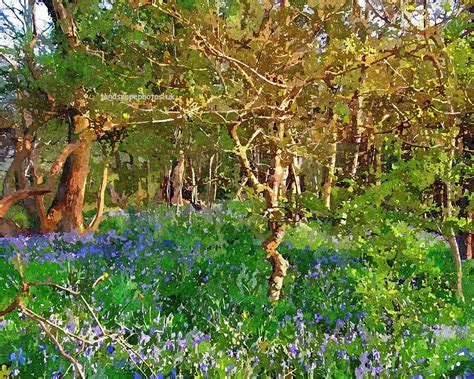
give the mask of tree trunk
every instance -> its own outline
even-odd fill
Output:
[[[458,296],[464,301],[464,297],[463,293],[462,284],[463,275],[462,268],[462,263],[460,255],[459,248],[458,244],[454,235],[454,231],[451,230],[451,235],[447,237],[449,243],[452,256],[456,266],[456,287],[455,291]]]
[[[152,188],[151,184],[152,182],[151,171],[151,167],[150,160],[147,160],[144,162],[145,168],[146,173],[145,180],[146,202],[147,206],[150,206],[152,201]]]
[[[283,239],[285,230],[284,222],[279,207],[278,197],[282,186],[284,171],[281,151],[275,143],[272,147],[272,157],[271,161],[272,169],[266,186],[262,185],[252,168],[247,155],[247,148],[243,146],[238,135],[237,131],[240,121],[228,126],[228,132],[235,145],[235,151],[239,158],[244,173],[255,192],[258,194],[264,190],[266,199],[266,211],[268,215],[268,229],[271,233],[269,237],[261,244],[266,253],[266,259],[272,264],[272,273],[269,279],[268,295],[271,300],[277,301],[281,298],[283,281],[286,275],[289,264],[287,260],[279,253],[277,249]],[[278,138],[284,139],[284,125],[278,125]]]
[[[286,190],[284,182],[287,165],[282,157],[282,150],[275,144],[271,144],[272,156],[270,160],[270,174],[268,182],[268,188],[265,192],[266,202],[266,209],[268,216],[268,229],[271,234],[261,245],[266,252],[266,258],[272,266],[272,273],[269,279],[268,296],[273,301],[278,301],[282,295],[282,291],[283,281],[286,276],[289,263],[277,250],[283,239],[285,234],[284,214],[280,208],[279,199],[280,195],[285,195]],[[284,138],[284,126],[280,124],[278,127],[278,137],[280,140]]]
[[[359,94],[357,94],[357,111],[355,117],[353,121],[354,125],[355,137],[355,151],[352,164],[351,169],[350,175],[352,179],[355,179],[357,175],[357,171],[360,163],[360,156],[362,152],[362,147],[363,121],[363,114],[362,110],[363,102],[363,97]]]
[[[182,193],[185,164],[185,159],[184,152],[180,150],[178,160],[173,170],[171,177],[172,191],[171,204],[181,206],[183,203]]]
[[[42,184],[38,183],[40,178],[36,179],[37,183],[22,190],[17,191],[10,195],[4,197],[0,199],[0,218],[6,214],[11,206],[18,202],[31,196],[40,196],[51,191],[52,183],[51,183],[59,172],[64,162],[73,152],[84,144],[81,140],[75,143],[69,144],[55,161],[50,170],[50,175],[46,183]]]
[[[165,169],[163,173],[163,178],[162,183],[160,187],[161,191],[161,200],[165,202],[165,203],[169,205],[170,203],[170,171],[169,169]]]
[[[464,302],[464,297],[462,287],[462,279],[463,277],[461,257],[458,244],[452,226],[448,231],[447,239],[450,246],[451,253],[456,267],[456,287],[455,292]],[[453,217],[453,195],[450,179],[446,179],[444,182],[445,196],[445,204],[443,208],[443,215],[444,221],[452,217]],[[453,135],[450,148],[448,152],[449,163],[446,168],[447,174],[451,173],[453,167],[457,133],[453,133]]]
[[[41,233],[45,233],[47,229],[47,215],[45,207],[43,202],[43,198],[42,195],[34,195],[34,197],[36,205],[38,211],[38,215],[40,227],[40,231]],[[41,185],[42,183],[42,179],[37,173],[33,162],[31,161],[30,163],[31,167],[31,171],[33,178],[35,186]]]
[[[269,281],[268,295],[271,301],[277,301],[281,298],[282,294],[283,281],[287,274],[289,263],[277,250],[283,239],[285,234],[285,230],[284,225],[275,224],[272,224],[271,235],[263,242],[262,246],[266,253],[266,258],[270,263],[272,267],[272,273],[268,281]]]
[[[30,186],[31,184],[27,175],[31,168],[31,157],[33,152],[34,146],[33,136],[27,133],[18,138],[18,139],[13,160],[8,170],[4,181],[3,192],[4,196],[11,194],[15,191],[22,190]],[[30,198],[27,198],[22,201],[27,214],[30,219],[36,219],[37,215],[37,208],[34,199]]]
[[[194,168],[192,159],[188,156],[188,163],[190,167],[191,175],[191,201],[190,199],[191,204],[196,204],[198,201],[198,191],[196,179],[196,173]]]
[[[469,259],[473,259],[474,252],[473,235],[473,234],[470,230],[468,233],[467,231],[466,241],[466,245],[467,249],[466,254],[466,259],[471,260]],[[470,222],[474,221],[474,213],[470,213],[472,212],[468,213],[468,218],[472,221]]]
[[[21,230],[19,226],[13,221],[12,220],[0,217],[0,237],[12,237],[17,235],[21,233]]]
[[[70,109],[70,132],[69,138],[70,142],[80,141],[84,142],[70,154],[66,160],[55,197],[47,215],[48,223],[47,230],[65,232],[76,230],[80,232],[84,232],[83,217],[82,213],[84,204],[85,187],[89,170],[89,164],[91,141],[86,139],[82,139],[78,136],[89,128],[89,120],[76,109]]]
[[[322,191],[324,206],[329,210],[331,207],[331,196],[334,180],[335,182],[335,175],[337,152],[337,133],[335,125],[331,125],[334,129],[332,136],[333,140],[330,145],[330,149],[329,154],[330,154],[330,158],[327,177],[325,184],[323,186]]]
[[[214,153],[210,158],[209,164],[208,181],[208,203],[210,208],[212,209],[214,204],[215,196],[215,190],[214,192],[215,187],[213,184],[213,165],[215,157]]]
[[[106,160],[104,165],[101,182],[97,197],[97,210],[95,215],[88,228],[89,230],[93,231],[97,230],[98,227],[103,218],[103,214],[105,206],[105,194],[107,185],[109,164]]]

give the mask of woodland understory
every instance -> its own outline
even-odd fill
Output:
[[[472,378],[472,337],[474,181],[473,64],[473,7],[468,1],[354,0],[178,0],[0,0],[0,263],[0,378],[11,375],[23,378],[298,377],[326,378],[407,377]]]

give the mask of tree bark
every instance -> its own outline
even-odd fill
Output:
[[[89,120],[85,117],[77,109],[73,108],[70,111],[70,131],[69,135],[70,143],[81,142],[79,146],[70,154],[66,160],[56,194],[52,204],[48,211],[47,217],[48,221],[47,231],[53,231],[68,232],[74,230],[80,232],[84,232],[83,217],[82,213],[84,204],[85,187],[89,171],[89,160],[90,156],[91,140],[79,136],[89,128]]]
[[[456,286],[455,293],[459,296],[463,302],[464,298],[462,284],[463,275],[462,268],[462,263],[460,255],[459,248],[458,244],[454,235],[454,233],[451,229],[451,235],[447,238],[450,246],[450,250],[454,261],[456,266]]]
[[[266,253],[266,258],[270,263],[272,267],[272,273],[268,280],[269,284],[268,293],[270,300],[277,301],[281,298],[282,294],[283,281],[287,274],[289,263],[278,251],[277,249],[281,243],[285,235],[285,229],[284,225],[273,224],[272,226],[271,235],[263,242],[262,246]]]
[[[277,301],[282,297],[282,291],[283,281],[287,273],[289,263],[277,250],[285,235],[285,224],[280,211],[278,198],[281,191],[284,187],[283,179],[286,165],[282,160],[282,153],[276,144],[272,144],[271,151],[272,158],[271,163],[272,168],[266,186],[261,183],[252,168],[247,155],[248,146],[242,145],[237,130],[241,122],[239,121],[228,126],[228,131],[230,138],[234,141],[235,152],[239,159],[244,173],[255,192],[258,194],[264,191],[266,200],[266,212],[268,215],[268,229],[271,235],[261,244],[266,253],[266,258],[272,266],[272,273],[268,281],[269,282],[268,293],[270,300]],[[277,138],[284,139],[284,125],[278,125]]]
[[[463,302],[464,300],[462,285],[463,274],[461,257],[458,244],[455,235],[453,228],[449,228],[449,229],[446,237],[450,246],[451,253],[456,267],[456,285],[455,292],[459,296]],[[444,221],[454,216],[453,207],[453,194],[450,180],[449,178],[444,181],[445,197],[445,203],[443,209],[443,217]],[[446,168],[446,174],[448,175],[451,173],[453,165],[456,145],[456,137],[458,133],[454,132],[450,144],[450,148],[448,151],[448,156],[449,162]]]
[[[23,200],[31,196],[38,195],[42,195],[46,193],[50,192],[50,190],[44,186],[32,186],[26,188],[22,190],[16,191],[16,192],[1,199],[0,200],[0,217],[4,217],[7,212],[8,212],[9,208],[19,201]]]
[[[214,173],[213,169],[213,165],[216,154],[212,154],[210,158],[209,164],[208,181],[208,203],[210,208],[213,208],[215,200],[215,186],[213,182],[214,178],[213,173]],[[216,165],[217,167],[217,163],[216,161]]]
[[[171,204],[179,206],[183,205],[182,191],[183,187],[183,183],[185,164],[185,159],[184,152],[180,150],[178,160],[173,170],[171,177],[172,191]]]
[[[363,128],[363,114],[362,110],[363,102],[363,98],[357,91],[356,96],[356,100],[357,104],[356,106],[357,110],[355,116],[353,120],[355,135],[355,151],[351,167],[350,175],[352,179],[356,179],[358,169],[360,162],[360,156],[362,152],[362,135],[364,131]],[[359,82],[362,83],[362,76]]]
[[[196,174],[195,170],[193,166],[192,158],[188,158],[188,163],[190,167],[191,175],[191,204],[196,204],[198,201],[198,190],[196,180]]]
[[[97,210],[95,215],[93,219],[89,225],[88,230],[93,231],[97,230],[98,227],[103,218],[103,214],[105,206],[105,194],[107,185],[108,177],[108,173],[109,165],[107,160],[104,165],[101,182],[97,197]]]
[[[473,237],[473,233],[470,231],[467,232],[466,241],[466,245],[467,249],[466,254],[466,259],[469,259],[467,260],[473,259],[474,251]],[[470,212],[468,214],[468,218],[472,223],[474,220],[474,213]]]
[[[83,88],[79,88],[74,101],[68,109],[69,123],[69,143],[81,142],[79,147],[70,153],[66,160],[54,200],[47,214],[47,231],[54,231],[67,232],[73,230],[84,232],[83,217],[84,193],[89,169],[90,147],[95,135],[89,131],[89,119],[82,112],[85,108],[86,102]],[[61,0],[47,0],[45,4],[55,23],[57,28],[66,38],[67,46],[70,51],[79,51],[84,49],[73,14],[70,9],[66,8]]]
[[[168,206],[170,204],[171,198],[170,193],[171,191],[170,186],[171,188],[170,178],[172,169],[165,168],[163,172],[163,179],[160,187],[161,191],[161,200],[165,202]]]
[[[333,185],[335,180],[335,176],[337,153],[337,131],[335,125],[330,126],[334,128],[332,135],[333,142],[331,140],[329,155],[330,153],[330,158],[327,177],[325,184],[323,185],[322,192],[324,205],[329,211],[331,207],[331,196]]]
[[[288,165],[282,156],[282,151],[275,142],[271,144],[270,174],[268,182],[268,187],[265,191],[266,203],[266,211],[269,216],[268,223],[268,229],[271,233],[269,237],[263,242],[262,247],[266,252],[266,258],[270,263],[272,267],[272,273],[269,279],[268,295],[271,301],[278,301],[282,296],[282,291],[283,281],[286,276],[289,263],[277,250],[283,239],[285,234],[285,228],[284,215],[280,207],[279,198],[286,195],[285,176]],[[283,140],[285,132],[283,124],[277,125],[277,139]]]
[[[14,191],[23,190],[31,185],[27,176],[27,174],[30,168],[30,159],[34,148],[33,137],[27,133],[18,138],[17,144],[13,160],[8,170],[4,181],[3,192],[4,195],[12,194]],[[24,207],[27,213],[30,218],[35,218],[37,209],[34,200],[26,197],[23,201]]]
[[[39,183],[4,197],[0,201],[0,217],[3,217],[8,211],[11,206],[17,202],[31,196],[39,196],[49,192],[51,192],[52,182],[61,169],[66,159],[77,149],[84,145],[84,141],[76,141],[78,142],[67,145],[59,157],[54,162],[50,170],[50,175],[47,182],[43,184],[39,184]]]

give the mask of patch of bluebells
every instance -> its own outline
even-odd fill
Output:
[[[52,263],[64,271],[70,266],[91,276],[91,283],[105,272],[110,273],[110,280],[104,280],[90,296],[92,305],[104,321],[113,316],[108,327],[131,343],[135,352],[128,358],[117,358],[129,353],[123,346],[110,340],[85,347],[82,354],[87,361],[98,362],[105,357],[113,363],[113,367],[138,379],[145,377],[137,369],[144,359],[154,370],[153,378],[200,375],[208,377],[240,375],[243,371],[248,375],[274,374],[277,378],[283,372],[301,371],[302,375],[327,376],[335,356],[343,370],[351,369],[356,378],[396,375],[409,371],[427,373],[432,362],[428,356],[405,362],[395,349],[396,345],[409,347],[415,337],[434,347],[441,340],[468,339],[467,331],[456,325],[425,325],[422,335],[408,327],[397,335],[371,328],[366,320],[370,315],[355,294],[355,284],[348,279],[347,270],[362,270],[362,263],[344,252],[328,250],[297,249],[288,242],[285,253],[291,261],[296,280],[285,289],[285,297],[281,304],[283,311],[277,314],[271,306],[254,306],[256,296],[265,292],[264,262],[256,261],[258,242],[252,242],[253,236],[236,227],[225,224],[226,214],[192,216],[196,222],[181,231],[173,213],[154,215],[150,213],[136,219],[119,232],[113,229],[94,235],[90,234],[80,236],[74,233],[2,239],[0,243],[0,253],[6,259],[12,259],[17,250],[25,262]],[[27,354],[20,347],[9,354],[10,362],[21,371],[26,369],[26,356],[55,368],[50,377],[61,377],[61,358],[55,348],[43,342]],[[62,316],[53,321],[58,325],[86,339],[98,340],[105,336],[93,318],[83,319],[78,326]],[[472,351],[465,347],[454,350],[449,359],[472,359]],[[64,337],[62,341],[70,352],[82,351],[81,344]],[[241,246],[231,249],[235,240],[241,243],[245,238],[249,239],[247,255],[242,254]],[[119,277],[124,278],[123,292],[113,300]],[[13,330],[12,320],[2,320],[0,327]],[[257,330],[252,323],[252,315],[258,315],[261,324]],[[201,239],[189,241],[181,236],[198,235]],[[218,232],[226,243],[216,242]],[[144,298],[143,303],[136,299],[138,291]],[[243,318],[242,306],[251,314]],[[385,343],[391,338],[397,341],[391,346]],[[215,229],[226,225],[225,233]],[[112,315],[111,306],[116,303],[117,308]],[[170,228],[176,237],[170,239]],[[119,214],[126,219],[130,219],[127,214]]]

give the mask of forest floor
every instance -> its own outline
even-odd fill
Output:
[[[58,348],[58,344],[78,363],[88,378],[237,377],[311,377],[315,378],[412,377],[469,377],[472,373],[473,347],[472,343],[473,327],[468,311],[472,306],[472,291],[466,278],[466,300],[463,304],[453,293],[454,269],[446,243],[432,234],[415,232],[406,238],[406,248],[391,265],[371,253],[370,238],[355,247],[350,235],[343,237],[331,234],[331,227],[316,221],[292,227],[280,250],[291,263],[284,287],[284,297],[277,305],[267,300],[267,283],[270,267],[260,246],[264,234],[257,218],[252,217],[243,204],[230,202],[218,210],[200,213],[187,211],[179,215],[164,209],[142,213],[117,213],[102,222],[99,233],[79,236],[75,233],[1,239],[0,247],[0,303],[2,308],[12,302],[19,291],[18,253],[25,281],[57,284],[81,292],[77,295],[48,285],[31,287],[22,302],[34,314],[44,318],[49,332],[58,342],[42,331],[40,323],[27,312],[10,312],[0,322],[0,366],[20,378],[53,378],[72,377],[73,365]]]

